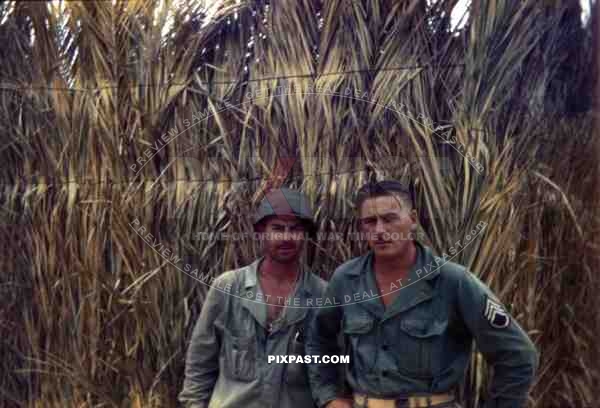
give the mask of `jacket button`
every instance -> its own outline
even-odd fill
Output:
[[[383,345],[382,348],[382,350],[387,351],[389,349],[388,345]]]
[[[388,372],[387,370],[383,370],[381,374],[383,377],[387,377],[388,376]]]

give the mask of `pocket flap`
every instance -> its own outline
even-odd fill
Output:
[[[413,337],[422,338],[430,337],[442,334],[446,329],[448,324],[447,320],[443,321],[430,319],[405,319],[401,321],[400,328],[406,333]]]
[[[343,329],[344,333],[349,334],[357,334],[368,333],[372,328],[374,323],[372,319],[370,319],[366,316],[358,318],[354,317],[350,318],[345,318],[343,324]]]
[[[253,345],[256,340],[254,336],[244,336],[236,335],[230,330],[226,328],[225,331],[225,341],[234,349],[246,349]]]

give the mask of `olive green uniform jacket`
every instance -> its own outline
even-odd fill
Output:
[[[473,341],[486,360],[495,370],[485,404],[485,408],[524,408],[528,391],[538,364],[538,354],[529,337],[488,288],[463,266],[433,255],[430,249],[417,242],[417,261],[407,277],[396,283],[398,291],[392,303],[386,309],[380,298],[372,267],[373,252],[344,263],[334,272],[324,297],[332,299],[336,307],[320,308],[307,335],[307,355],[349,354],[351,362],[347,365],[345,380],[353,391],[381,397],[394,397],[418,393],[436,393],[451,392],[462,380],[471,355]],[[336,368],[333,364],[311,364],[309,368],[310,381],[317,404],[321,407],[341,394]],[[335,340],[341,330],[347,342],[347,350],[341,350]]]

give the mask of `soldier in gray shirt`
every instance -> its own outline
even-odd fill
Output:
[[[326,283],[314,274],[302,263],[301,258],[306,233],[314,235],[315,229],[311,208],[306,198],[298,191],[283,188],[270,191],[260,204],[255,220],[255,230],[263,235],[263,256],[246,267],[226,272],[217,278],[209,291],[194,329],[187,354],[183,389],[177,398],[188,408],[309,408],[314,406],[307,377],[306,365],[299,363],[268,363],[268,356],[304,355],[304,336],[307,324],[317,309],[313,308],[316,298],[322,298]]]
[[[342,301],[341,306],[320,309],[307,334],[307,355],[341,354],[335,337],[341,332],[346,339],[350,361],[346,368],[345,380],[351,389],[349,393],[341,390],[335,364],[309,364],[309,375],[313,393],[319,407],[336,408],[364,407],[377,408],[458,407],[454,393],[462,380],[471,355],[473,340],[494,371],[484,408],[522,408],[526,405],[528,391],[538,364],[538,354],[529,337],[489,288],[463,266],[432,254],[432,250],[412,238],[417,219],[410,194],[403,185],[393,180],[367,185],[360,189],[356,201],[361,232],[365,234],[370,248],[367,254],[350,260],[337,268],[329,282],[325,297]]]

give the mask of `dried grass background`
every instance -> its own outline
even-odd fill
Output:
[[[600,104],[599,8],[595,1],[590,22],[582,26],[578,0],[484,0],[474,3],[462,29],[452,30],[449,17],[456,0],[261,1],[224,2],[209,23],[202,2],[130,1],[107,2],[0,2],[0,317],[0,405],[10,407],[173,407],[182,381],[186,343],[207,288],[176,269],[186,262],[211,275],[251,261],[258,253],[253,241],[199,240],[198,232],[242,232],[248,229],[248,211],[267,188],[284,184],[302,188],[315,203],[321,231],[352,232],[351,194],[369,178],[393,177],[414,183],[424,239],[439,252],[446,251],[483,220],[487,229],[458,255],[457,261],[469,266],[498,293],[541,350],[541,365],[529,406],[537,408],[592,407],[597,403],[600,374],[597,334],[600,324],[599,170],[600,142],[598,111]],[[326,278],[340,262],[361,252],[358,244],[349,240],[323,241],[312,244],[308,255],[316,270]],[[488,380],[482,358],[476,355],[465,382],[464,407],[479,407]],[[135,220],[181,260],[176,266],[163,258],[130,227]],[[172,128],[181,133],[137,172],[131,167]],[[203,112],[211,115],[183,132],[187,123]],[[461,155],[443,139],[454,137],[465,150]],[[479,172],[467,157],[483,167]]]

